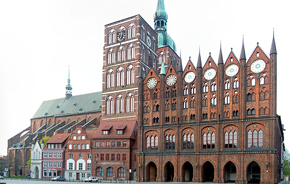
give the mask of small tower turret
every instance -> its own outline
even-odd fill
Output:
[[[72,95],[72,87],[70,83],[70,66],[68,66],[68,81],[67,79],[68,82],[65,88],[66,90],[66,94],[65,92],[66,98],[67,99],[69,99]]]

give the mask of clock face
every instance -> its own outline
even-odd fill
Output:
[[[175,75],[169,75],[166,80],[166,82],[168,86],[172,86],[176,83],[177,79]]]
[[[125,30],[121,30],[117,32],[117,36],[118,42],[124,41],[125,39]]]
[[[151,39],[148,35],[147,37],[147,43],[150,48],[152,43],[151,40]]]
[[[259,73],[265,69],[266,65],[264,61],[260,59],[259,59],[255,61],[251,64],[251,71],[255,73]]]
[[[157,82],[157,80],[156,79],[152,77],[153,78],[148,79],[147,83],[147,87],[150,89],[152,89],[156,86]]]
[[[236,64],[233,64],[229,65],[226,69],[226,75],[230,77],[232,77],[238,73],[239,69],[239,68]]]
[[[207,80],[211,80],[215,77],[216,73],[216,71],[212,68],[208,69],[207,69],[204,74],[204,78]]]
[[[194,72],[187,72],[184,79],[186,83],[191,83],[195,78],[195,76]]]

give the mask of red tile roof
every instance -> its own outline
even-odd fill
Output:
[[[70,135],[70,133],[66,133],[64,134],[57,134],[52,136],[49,141],[46,142],[48,143],[63,143]]]
[[[137,125],[135,120],[129,120],[127,121],[104,121],[100,122],[99,128],[97,129],[96,133],[93,138],[94,139],[101,139],[120,138],[128,138],[135,139],[137,134]],[[108,127],[111,127],[108,135],[102,135],[102,131],[105,130],[107,130]],[[117,135],[117,130],[121,130],[119,129],[124,128],[123,131],[123,135]],[[119,128],[120,127],[122,128]]]

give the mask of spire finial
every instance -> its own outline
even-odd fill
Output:
[[[200,50],[200,46],[199,48],[199,52],[197,64],[197,68],[202,68],[201,59]]]
[[[242,45],[240,57],[240,60],[245,59],[246,61],[246,57],[244,43],[244,34],[242,40]]]
[[[70,83],[70,65],[68,65],[68,78],[67,82],[68,82],[65,88],[66,90],[66,94],[65,92],[66,98],[67,99],[69,99],[72,95],[72,87]]]
[[[181,53],[181,49],[180,52],[180,62],[178,70],[178,72],[182,72],[183,71],[182,60]]]
[[[221,41],[220,43],[220,51],[219,55],[218,64],[223,64],[223,60],[222,51]]]
[[[276,46],[275,42],[274,31],[274,27],[273,30],[273,36],[271,48],[270,52],[270,56],[272,54],[277,54]]]

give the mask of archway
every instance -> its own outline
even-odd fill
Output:
[[[185,162],[182,167],[182,181],[188,182],[192,181],[193,175],[193,165],[192,167],[191,163],[187,162]]]
[[[39,170],[37,166],[35,168],[35,179],[39,179]]]
[[[165,165],[164,170],[164,175],[165,181],[173,181],[174,175],[174,167],[172,163],[171,162],[167,162]]]
[[[214,169],[213,165],[209,162],[207,160],[206,164],[205,162],[202,168],[203,177],[203,181],[208,182],[213,182],[214,176]]]
[[[259,165],[255,162],[251,162],[248,166],[247,173],[248,182],[251,183],[259,183],[260,181],[260,169]]]
[[[224,170],[224,181],[227,182],[235,182],[236,178],[236,166],[231,162],[229,162],[225,165]]]
[[[157,173],[157,168],[155,164],[156,163],[151,162],[147,165],[146,170],[146,181],[156,181]]]

